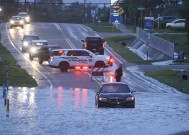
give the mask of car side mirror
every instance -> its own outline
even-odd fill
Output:
[[[92,59],[92,55],[89,54],[89,55]]]

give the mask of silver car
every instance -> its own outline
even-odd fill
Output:
[[[24,28],[24,21],[22,17],[20,16],[12,16],[9,23],[10,24],[10,28],[15,27],[19,27]]]

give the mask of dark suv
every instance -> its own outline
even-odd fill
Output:
[[[32,40],[31,45],[29,49],[29,56],[30,60],[33,60],[34,57],[39,57],[37,56],[41,53],[39,53],[39,49],[43,46],[47,46],[48,44],[47,40]]]
[[[51,53],[52,55],[52,50],[57,49],[62,49],[64,48],[58,45],[45,45],[47,46],[43,46],[39,49],[38,53],[39,51],[38,59],[40,65],[41,63],[42,65],[43,61],[48,61],[50,57]]]
[[[88,37],[84,39],[86,40],[81,40],[83,43],[83,49],[86,49],[96,54],[103,55],[104,55],[104,49],[105,41],[100,37],[93,36],[95,37],[90,36],[92,37]]]

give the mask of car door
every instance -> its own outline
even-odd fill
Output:
[[[185,25],[183,20],[179,20],[175,22],[175,28],[184,28],[184,24]]]
[[[87,66],[91,65],[92,59],[89,53],[90,52],[88,52],[84,50],[79,50],[78,52],[77,50],[77,55],[78,59],[77,60],[77,64],[81,66]]]

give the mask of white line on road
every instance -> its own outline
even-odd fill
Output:
[[[59,25],[56,23],[54,23],[54,24],[64,37],[66,37],[66,36]],[[72,49],[75,48],[75,47],[71,41],[67,38],[65,38],[66,41]]]
[[[64,37],[66,37],[66,36],[59,25],[60,24],[55,23],[53,24],[57,27],[58,31],[59,29],[60,31]],[[71,42],[69,38],[65,38],[66,41],[70,46],[72,48],[76,48],[72,42]],[[123,63],[110,51],[106,48],[105,47],[106,51],[107,51],[121,64]],[[98,84],[101,84],[102,82],[97,79],[95,79]],[[78,26],[82,28],[86,31],[87,31],[83,26],[79,25]],[[89,72],[88,75],[90,76]],[[100,82],[101,83],[99,83],[99,82]]]
[[[26,59],[38,73],[39,73],[47,80],[51,87],[52,86],[53,86],[52,82],[50,81],[46,75],[39,71],[37,67],[25,56],[23,55],[21,51],[17,48],[11,40],[9,33],[7,29],[7,28],[8,27],[6,23],[6,31],[9,41],[16,51]]]

